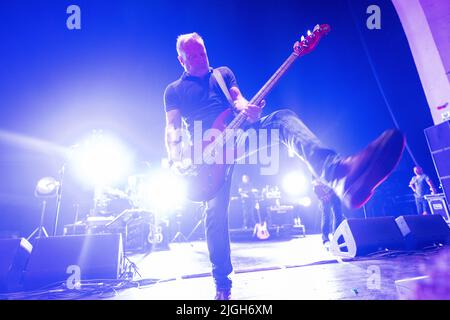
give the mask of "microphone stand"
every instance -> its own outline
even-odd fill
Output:
[[[62,192],[63,182],[64,178],[65,170],[66,163],[65,162],[59,171],[60,178],[59,185],[57,192],[56,201],[56,211],[54,223],[53,236],[56,236],[57,234],[57,228],[60,211],[61,202]]]

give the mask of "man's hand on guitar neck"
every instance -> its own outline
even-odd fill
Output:
[[[237,87],[231,87],[230,92],[231,96],[234,102],[234,106],[238,112],[244,111],[247,116],[247,120],[249,123],[253,123],[257,121],[261,118],[262,109],[264,108],[265,104],[265,100],[261,101],[260,105],[249,104],[248,100],[244,98],[240,91]]]
[[[265,105],[265,101],[263,100],[259,106],[251,104],[247,104],[243,109],[240,110],[244,110],[244,111],[247,116],[247,120],[249,123],[253,123],[257,121],[261,118],[262,109],[263,109]]]

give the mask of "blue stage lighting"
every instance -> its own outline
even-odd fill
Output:
[[[141,208],[160,214],[167,214],[181,207],[186,199],[186,186],[183,180],[178,176],[169,170],[165,169],[159,169],[151,172],[142,179],[134,188],[136,203]]]
[[[126,181],[127,176],[131,170],[133,156],[120,141],[112,136],[106,135],[101,131],[94,131],[92,135],[83,142],[79,144],[73,153],[71,161],[74,175],[84,184],[88,186],[94,187],[111,186],[122,181]]]
[[[288,173],[283,179],[282,184],[284,191],[290,195],[295,196],[301,195],[305,193],[307,191],[308,183],[308,182],[303,172],[299,171],[293,171],[295,172]]]

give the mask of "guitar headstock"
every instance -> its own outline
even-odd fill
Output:
[[[328,34],[330,30],[330,26],[326,24],[316,25],[311,33],[309,29],[306,36],[302,36],[300,41],[297,41],[294,45],[294,51],[298,56],[302,56],[309,53],[313,51],[318,44],[322,37]]]

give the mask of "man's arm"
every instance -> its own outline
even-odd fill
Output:
[[[409,184],[409,187],[413,190],[414,194],[416,191],[415,187],[414,178],[412,178]]]
[[[166,148],[168,155],[170,161],[177,162],[182,160],[182,143],[181,123],[182,123],[180,110],[174,109],[166,112],[165,142]]]
[[[260,119],[262,111],[262,109],[265,105],[265,101],[262,101],[260,106],[249,104],[248,100],[243,96],[238,87],[234,86],[230,88],[230,94],[233,101],[235,105],[235,108],[239,111],[243,111],[244,109],[248,117],[248,121],[251,123],[255,122]]]
[[[436,194],[437,192],[436,188],[435,188],[434,184],[431,179],[427,176],[426,181],[429,186],[432,193],[432,194]]]

